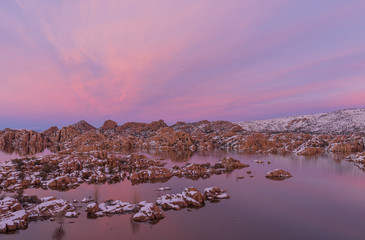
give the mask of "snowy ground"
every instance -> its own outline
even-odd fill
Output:
[[[269,132],[273,133],[284,132],[307,133],[318,134],[342,134],[365,133],[365,109],[347,109],[349,110],[344,110],[326,113],[304,115],[291,117],[287,117],[264,120],[251,121],[235,122],[249,132]]]

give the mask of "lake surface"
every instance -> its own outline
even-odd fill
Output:
[[[51,151],[49,149],[45,149],[44,151],[38,153],[26,155],[21,155],[15,152],[9,153],[1,151],[0,152],[0,163],[2,163],[8,160],[19,158],[28,157],[37,157],[46,155],[51,154]]]
[[[110,199],[132,202],[146,200],[154,203],[158,196],[170,193],[181,193],[185,187],[193,186],[202,192],[206,187],[217,186],[226,190],[231,198],[217,203],[208,203],[200,209],[185,209],[178,211],[164,211],[166,217],[156,224],[134,223],[131,219],[131,215],[117,215],[88,220],[85,211],[86,204],[82,204],[81,214],[77,219],[64,219],[62,226],[56,222],[46,221],[30,222],[27,230],[21,230],[9,235],[1,235],[1,239],[175,239],[339,239],[365,239],[365,173],[340,157],[331,157],[327,155],[308,158],[291,155],[284,156],[274,155],[253,155],[214,151],[205,153],[185,154],[151,154],[149,156],[169,158],[169,164],[183,165],[187,162],[214,163],[226,156],[234,157],[244,163],[250,164],[249,168],[233,171],[232,173],[212,176],[208,179],[192,180],[174,177],[167,182],[132,185],[129,180],[115,184],[93,185],[82,184],[79,188],[65,192],[51,190],[31,189],[26,190],[26,194],[35,194],[39,196],[54,196],[68,200],[80,199],[90,196],[97,197],[99,202]],[[283,181],[273,181],[265,178],[265,173],[279,167],[292,173],[293,177]],[[164,186],[172,187],[171,191],[161,192],[155,190]],[[253,160],[263,160],[265,164],[256,164]],[[244,175],[243,179],[237,178]],[[248,174],[249,169],[252,173]]]

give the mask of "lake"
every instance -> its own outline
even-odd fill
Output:
[[[81,215],[76,219],[65,219],[62,225],[56,222],[46,221],[30,222],[27,230],[19,230],[12,234],[1,235],[2,239],[175,239],[333,239],[365,239],[364,221],[365,217],[365,173],[339,156],[322,155],[313,157],[248,154],[242,154],[234,152],[210,151],[212,152],[170,154],[166,153],[147,153],[156,158],[165,157],[169,167],[173,164],[183,165],[187,162],[216,163],[225,156],[230,156],[251,166],[226,174],[214,175],[207,179],[192,180],[174,177],[163,183],[149,183],[134,185],[128,180],[115,184],[93,185],[83,184],[79,188],[63,192],[39,189],[28,189],[24,193],[42,196],[53,196],[71,201],[75,199],[79,200],[89,196],[96,197],[100,202],[109,199],[133,202],[145,200],[155,202],[157,197],[169,193],[181,193],[185,187],[193,186],[202,192],[206,187],[217,186],[227,191],[231,198],[217,203],[206,202],[203,208],[164,211],[165,218],[155,224],[136,223],[131,220],[131,214],[91,219],[87,218],[85,208],[87,204],[79,203]],[[282,181],[275,181],[265,178],[265,173],[279,167],[292,173],[293,177]],[[163,186],[171,187],[171,191],[161,192],[155,190]],[[255,163],[254,160],[262,160],[264,164]]]
[[[45,149],[44,151],[38,153],[27,155],[21,155],[16,152],[9,153],[2,151],[0,151],[0,163],[2,163],[8,160],[19,158],[28,157],[37,157],[46,155],[51,154],[51,151],[49,149]]]

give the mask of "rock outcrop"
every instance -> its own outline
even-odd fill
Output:
[[[26,208],[27,213],[29,218],[32,220],[45,219],[56,216],[63,216],[67,213],[65,212],[73,211],[76,209],[73,205],[73,204],[67,201],[62,199],[58,199],[54,197],[46,197],[41,199],[41,203],[39,204],[29,204]]]
[[[133,215],[133,220],[137,222],[152,222],[154,223],[164,218],[165,218],[165,216],[161,210],[153,203],[143,202],[141,202],[137,205],[139,205],[140,209],[137,213]]]
[[[91,131],[95,131],[96,129],[95,127],[83,120],[80,121],[76,123],[71,125],[77,132],[81,133],[85,133]]]
[[[42,132],[43,135],[50,138],[51,139],[55,139],[57,137],[58,133],[59,130],[57,126],[53,126],[48,129]]]
[[[190,207],[198,208],[205,205],[205,199],[211,202],[218,201],[221,199],[229,199],[229,196],[224,191],[217,187],[211,187],[205,189],[203,194],[193,187],[183,189],[185,190],[181,193],[175,194],[167,194],[160,197],[156,201],[157,205],[161,206],[163,210],[179,210],[183,208]]]
[[[361,152],[363,153],[353,154],[352,154],[345,159],[350,162],[351,162],[360,169],[365,171],[365,152]]]
[[[239,169],[249,167],[249,165],[242,163],[238,160],[234,159],[230,157],[225,157],[213,166],[215,168],[223,168],[228,171],[231,171],[235,169]]]
[[[160,180],[167,180],[172,177],[172,175],[170,171],[166,168],[162,167],[157,167],[153,166],[146,169],[142,170],[135,172],[134,172],[130,175],[130,179],[132,182],[133,183],[153,181]]]
[[[202,207],[204,204],[204,198],[203,194],[199,192],[196,188],[190,187],[189,188],[185,188],[185,189],[182,193],[176,194],[170,194],[164,195],[160,197],[156,200],[156,203],[161,206],[163,210],[171,210],[169,209],[179,210],[186,207]]]
[[[82,134],[96,130],[97,129],[85,121],[83,120],[72,125],[66,126],[68,127],[63,127],[58,133],[57,138],[57,142],[61,142],[60,143],[64,142],[71,141],[78,136],[82,135]]]
[[[18,200],[11,198],[7,197],[2,200],[0,200],[0,233],[3,233],[9,231],[13,231],[19,229],[23,229],[27,228],[28,224],[28,216],[24,209],[23,210],[20,203]]]
[[[77,213],[75,211],[76,208],[70,203],[66,201],[61,199],[57,199],[53,197],[47,197],[40,199],[36,197],[32,196],[24,196],[22,200],[22,205],[18,200],[13,198],[7,197],[0,201],[0,233],[22,229],[27,228],[29,220],[39,220],[57,216],[64,216],[68,213],[68,217],[76,217]]]
[[[266,174],[266,178],[268,178],[274,180],[282,180],[292,177],[291,173],[288,172],[284,170],[280,169],[276,169],[276,170],[271,171]]]
[[[119,134],[126,135],[130,135],[136,137],[148,137],[159,129],[162,128],[167,127],[167,124],[162,120],[158,120],[160,121],[155,121],[151,123],[144,123],[130,122],[123,124],[123,125],[116,128],[116,132]]]
[[[20,130],[6,129],[0,132],[0,151],[4,151],[10,153],[16,152],[21,155],[35,154],[36,153],[44,150],[48,146],[48,142],[44,135],[40,133],[30,130]]]
[[[106,120],[100,129],[99,128],[100,132],[107,134],[110,134],[115,132],[115,130],[118,126],[118,125],[115,121],[111,120],[107,120],[107,122]]]
[[[228,194],[223,190],[217,187],[212,187],[204,189],[204,195],[205,199],[213,202],[218,201],[222,199],[228,199],[230,198]]]
[[[100,217],[118,214],[130,214],[135,213],[132,217],[134,221],[139,222],[155,222],[165,217],[161,210],[153,203],[149,203],[145,201],[140,202],[136,204],[129,203],[127,202],[123,202],[119,200],[108,200],[100,204],[92,203],[87,206],[86,211],[89,217]]]

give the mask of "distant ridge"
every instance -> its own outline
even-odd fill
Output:
[[[342,134],[365,133],[365,109],[361,108],[349,109],[325,113],[312,114],[289,117],[276,118],[265,120],[247,121],[237,122],[235,123],[249,132],[276,133],[286,133],[290,132],[297,133],[320,134]]]

